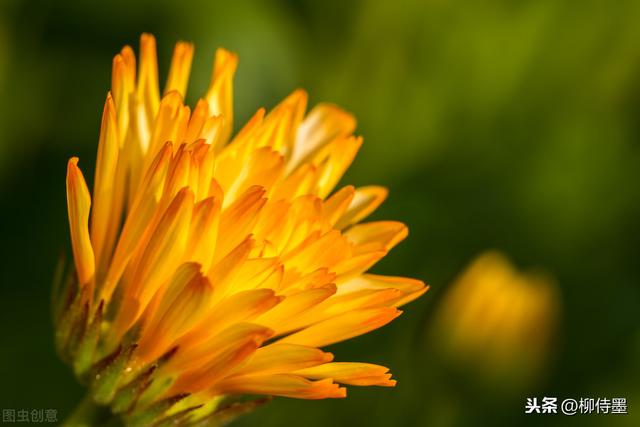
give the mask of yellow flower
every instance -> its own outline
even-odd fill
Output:
[[[333,362],[333,355],[319,348],[360,335],[385,325],[402,313],[396,308],[422,295],[427,289],[420,280],[373,275],[365,272],[407,235],[407,228],[397,221],[360,222],[385,200],[387,189],[375,186],[334,189],[361,146],[362,138],[354,136],[355,118],[332,104],[319,104],[306,113],[307,94],[296,90],[268,113],[261,108],[234,137],[232,84],[238,57],[224,49],[217,50],[209,89],[193,110],[183,104],[193,53],[192,44],[177,43],[164,92],[160,97],[154,37],[143,34],[138,69],[132,48],[126,47],[114,58],[112,86],[104,107],[92,196],[74,157],[68,162],[67,181],[68,211],[76,276],[69,281],[67,296],[59,302],[57,342],[61,354],[72,364],[77,376],[89,384],[93,400],[127,416],[128,423],[144,425],[161,419],[194,421],[248,406],[220,404],[234,396],[252,394],[310,399],[345,397],[346,391],[338,384],[395,386],[386,367],[363,363]]]
[[[467,378],[472,374],[489,385],[505,391],[530,386],[543,374],[559,317],[559,298],[556,283],[544,275],[518,272],[503,254],[495,252],[485,252],[476,258],[452,285],[439,305],[431,326],[438,342],[434,346],[444,353],[445,360],[450,364],[462,368]]]

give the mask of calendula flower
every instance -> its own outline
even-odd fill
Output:
[[[544,274],[519,272],[505,256],[497,252],[490,251],[482,254],[475,259],[452,285],[440,304],[431,325],[437,342],[434,346],[444,353],[447,364],[462,369],[467,378],[473,375],[484,383],[507,391],[532,385],[543,372],[559,317],[559,297],[556,283]]]
[[[67,201],[75,268],[56,310],[58,350],[89,388],[90,400],[122,415],[129,425],[194,424],[225,420],[254,407],[259,401],[240,401],[243,395],[280,396],[307,399],[340,398],[347,394],[341,384],[395,386],[386,367],[366,363],[336,362],[322,347],[361,335],[387,324],[401,313],[397,307],[422,295],[427,289],[420,280],[374,275],[365,272],[407,235],[407,228],[397,221],[360,222],[383,202],[388,192],[380,186],[335,188],[363,142],[353,134],[356,123],[352,115],[330,104],[319,104],[306,113],[307,94],[297,89],[268,113],[262,108],[233,136],[233,84],[238,57],[222,48],[216,52],[210,87],[192,110],[184,103],[194,46],[185,42],[176,44],[164,93],[160,95],[154,37],[143,34],[138,66],[132,48],[126,47],[114,58],[112,82],[103,112],[92,195],[74,157],[68,162]]]

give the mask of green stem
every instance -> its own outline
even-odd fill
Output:
[[[68,418],[63,422],[62,427],[95,427],[109,420],[112,416],[108,408],[94,403],[89,393],[78,403],[78,404]]]

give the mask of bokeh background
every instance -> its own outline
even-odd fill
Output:
[[[196,44],[189,101],[205,90],[215,47],[224,46],[241,55],[235,86],[237,123],[242,123],[260,106],[270,107],[298,86],[308,89],[311,102],[333,101],[356,114],[365,143],[344,182],[388,185],[392,195],[373,218],[398,219],[410,225],[410,237],[373,269],[377,273],[416,276],[431,284],[431,290],[390,326],[330,349],[339,359],[365,361],[391,366],[399,382],[395,389],[350,389],[347,400],[312,402],[280,399],[239,421],[237,426],[399,426],[556,425],[603,426],[639,425],[640,404],[640,119],[640,2],[633,0],[576,2],[552,0],[402,1],[268,1],[244,2],[120,0],[109,2],[3,0],[0,6],[0,186],[2,193],[0,279],[0,407],[5,408],[55,408],[62,419],[84,393],[54,354],[49,309],[49,289],[58,254],[68,248],[64,178],[67,157],[79,155],[90,180],[94,162],[102,105],[110,82],[111,58],[125,43],[135,45],[143,30],[157,35],[161,76],[166,74],[174,42],[183,38]],[[545,360],[530,381],[516,381],[518,375],[487,375],[476,365],[458,365],[447,354],[441,351],[434,320],[454,280],[476,255],[490,248],[502,250],[519,269],[537,269],[554,278],[558,316]],[[524,416],[525,398],[532,397],[627,397],[629,416]],[[516,359],[527,350],[527,340],[504,354]]]

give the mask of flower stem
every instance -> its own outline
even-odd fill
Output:
[[[74,409],[70,416],[63,422],[62,427],[94,427],[106,421],[112,416],[108,408],[95,404],[91,398],[90,394],[87,394],[78,404]]]

